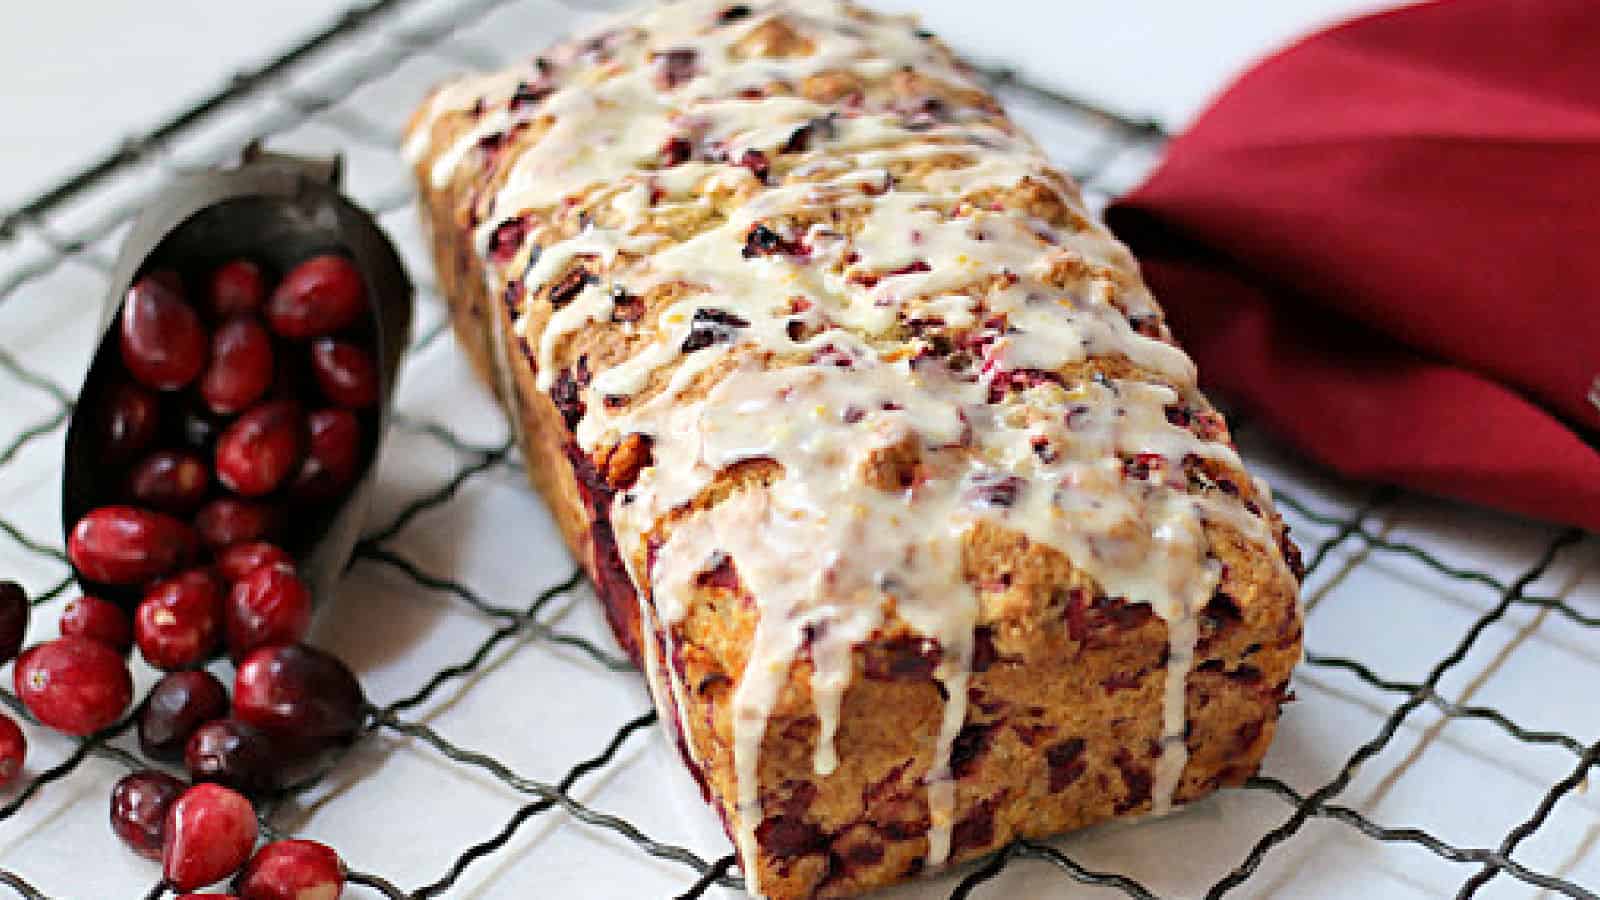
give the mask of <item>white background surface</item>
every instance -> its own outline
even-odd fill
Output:
[[[58,3],[7,3],[0,47],[2,208],[110,149],[118,139],[218,87],[228,74],[273,54],[336,12],[316,1]],[[1007,60],[1038,79],[1125,111],[1179,124],[1250,55],[1357,4],[1325,0],[1277,2],[934,0],[922,4],[929,25],[980,60]],[[326,786],[277,818],[278,825],[335,845],[351,863],[411,889],[440,877],[465,845],[491,837],[525,798],[412,742],[385,735],[369,740]],[[608,672],[576,653],[529,636],[410,714],[465,747],[492,753],[525,776],[554,781],[648,705],[637,679]],[[1385,825],[1417,825],[1461,846],[1493,846],[1574,763],[1567,750],[1516,742],[1478,720],[1450,720],[1422,707],[1340,798]],[[1495,590],[1443,580],[1400,554],[1370,555],[1354,540],[1342,543],[1307,583],[1309,648],[1368,661],[1382,677],[1418,682],[1496,600]],[[427,511],[386,545],[431,573],[461,580],[494,602],[517,605],[564,576],[570,565],[539,502],[504,465],[468,479],[450,503]],[[380,704],[412,692],[442,666],[463,660],[497,624],[370,561],[357,565],[313,635],[357,668],[370,695]],[[1595,635],[1536,608],[1519,607],[1489,628],[1439,686],[1443,697],[1505,709],[1525,728],[1566,731],[1587,742],[1599,735]],[[0,825],[0,861],[61,899],[137,896],[155,879],[154,867],[119,850],[104,826],[106,796],[121,767],[95,758]],[[692,881],[681,866],[649,860],[616,836],[550,813],[529,822],[507,849],[470,868],[450,898],[629,900],[670,896]],[[1229,791],[1162,822],[1091,829],[1057,843],[1085,866],[1132,874],[1162,896],[1188,897],[1236,864],[1262,832],[1283,821],[1290,807],[1261,791]],[[1368,842],[1343,825],[1318,819],[1272,856],[1240,896],[1421,898],[1451,895],[1470,871],[1411,846]],[[1304,667],[1265,772],[1305,792],[1323,783],[1355,747],[1375,734],[1399,698],[1338,670]],[[92,261],[114,253],[115,237],[30,282],[0,305],[0,346],[63,385],[76,386],[95,335],[92,311],[105,280]],[[630,740],[616,764],[582,782],[574,796],[712,860],[729,848],[665,741],[653,731]],[[1510,581],[1537,556],[1553,529],[1413,497],[1373,518],[1373,530]],[[491,447],[505,438],[504,424],[446,337],[411,355],[398,390],[398,409]],[[389,434],[370,521],[383,524],[472,459],[403,427]],[[58,547],[59,434],[28,445],[0,476],[0,514],[40,541]],[[1539,870],[1600,886],[1600,803],[1591,795],[1568,798],[1517,857]],[[274,144],[290,150],[347,152],[351,193],[372,205],[406,184],[391,145],[360,145],[324,120],[284,128]],[[394,131],[425,88],[462,64],[437,54],[402,63],[334,108]],[[579,17],[545,0],[522,0],[462,35],[462,42],[520,56]],[[1265,447],[1245,444],[1254,469],[1326,515],[1343,515],[1367,490],[1335,483]],[[1594,538],[1566,553],[1533,588],[1600,615],[1600,558]],[[415,217],[402,205],[382,215],[422,287],[416,335],[441,319]],[[978,897],[1120,896],[1077,887],[1039,863],[1019,863]],[[0,436],[49,415],[50,405],[9,378],[0,380]],[[553,609],[551,625],[611,645],[592,599],[580,593]],[[40,590],[62,572],[0,540],[0,573]],[[265,100],[237,111],[206,133],[229,150],[278,110]],[[1070,128],[1019,108],[1018,115],[1065,164],[1079,151]],[[66,757],[73,743],[31,728],[30,777]],[[31,232],[14,249],[0,245],[0,282],[44,243]],[[330,65],[296,87],[338,94],[350,86]],[[894,900],[946,896],[952,877],[891,891]],[[1313,547],[1332,531],[1285,510],[1303,547]],[[33,641],[54,636],[59,602],[35,615]],[[1482,897],[1530,897],[1536,892],[1501,876]],[[83,228],[94,211],[70,211],[49,225],[67,234]],[[202,149],[180,142],[176,157],[203,159]],[[140,664],[140,689],[154,677]]]

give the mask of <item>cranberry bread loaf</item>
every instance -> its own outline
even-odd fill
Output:
[[[1297,555],[1263,487],[1244,473],[1221,416],[1209,405],[1126,250],[1086,213],[1078,193],[940,43],[907,23],[838,2],[683,0],[619,19],[509,71],[447,83],[414,116],[405,144],[459,340],[509,410],[534,480],[596,586],[618,639],[643,667],[662,716],[737,848],[751,894],[779,898],[849,895],[996,849],[1008,841],[1171,808],[1251,775],[1270,742],[1301,642]]]

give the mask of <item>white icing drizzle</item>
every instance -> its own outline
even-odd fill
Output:
[[[524,74],[521,69],[510,69],[484,75],[458,77],[438,87],[429,100],[417,126],[406,136],[402,148],[403,158],[412,165],[418,163],[430,149],[432,124],[443,113],[471,107],[480,98],[496,97],[502,103],[509,98]]]
[[[1203,529],[1225,523],[1283,565],[1268,523],[1227,492],[1190,490],[1181,466],[1191,456],[1239,467],[1235,451],[1168,420],[1168,407],[1203,407],[1191,360],[1174,345],[1139,333],[1128,318],[1158,312],[1125,248],[1089,218],[1074,190],[1053,191],[1082,227],[1054,227],[1019,210],[956,202],[1029,179],[1058,184],[1033,142],[961,109],[914,123],[902,112],[749,93],[748,89],[837,70],[880,79],[902,70],[965,88],[969,80],[900,19],[855,16],[840,0],[751,2],[749,16],[718,25],[726,0],[683,0],[631,15],[551,51],[549,64],[455,83],[436,93],[405,146],[409,159],[425,155],[434,121],[448,110],[476,109],[477,120],[436,155],[428,177],[445,185],[486,140],[525,123],[542,131],[514,157],[476,241],[481,252],[505,216],[558,206],[600,184],[618,187],[608,206],[624,223],[516,253],[497,278],[522,277],[529,297],[587,256],[603,271],[545,319],[521,315],[515,332],[537,346],[537,386],[552,387],[568,338],[615,313],[617,288],[638,297],[670,282],[692,287],[647,324],[621,326],[647,339],[625,360],[597,369],[584,390],[576,441],[589,452],[636,433],[650,437],[654,461],[612,505],[612,524],[648,626],[667,637],[688,613],[700,576],[728,560],[760,615],[732,698],[735,836],[752,893],[758,894],[759,756],[769,719],[796,660],[808,658],[818,730],[813,768],[823,778],[835,771],[840,705],[851,683],[853,651],[894,619],[938,649],[935,673],[948,698],[930,733],[928,865],[947,860],[956,808],[949,752],[964,723],[979,594],[962,569],[962,543],[977,524],[995,523],[1063,553],[1109,595],[1148,605],[1167,623],[1168,643],[1152,812],[1168,811],[1185,765],[1186,686],[1197,639],[1197,615],[1221,579]],[[747,487],[673,523],[647,572],[635,567],[649,534],[736,462],[769,459],[782,470],[768,487]],[[714,210],[713,196],[748,198],[676,244],[638,233],[656,213]],[[808,43],[808,52],[776,58],[737,58],[734,47],[778,16]],[[1166,383],[1104,378],[1063,386],[1042,375],[1094,358],[1121,357]],[[913,358],[930,343],[907,332],[915,322],[969,335],[970,368]],[[683,687],[648,632],[641,648],[656,703],[685,712]],[[791,178],[766,185],[741,160],[747,150],[790,161]],[[663,163],[663,143],[686,134],[723,155]],[[909,482],[883,482],[873,464],[888,456],[914,456]],[[758,225],[802,252],[747,253],[747,238]],[[702,316],[721,317],[715,340],[684,351]],[[895,169],[935,160],[943,163],[912,185],[896,183]],[[684,396],[704,372],[735,360],[701,397]],[[822,121],[809,146],[781,151],[800,127]],[[672,369],[656,394],[614,407],[606,398],[634,398]],[[1124,459],[1146,460],[1148,472],[1130,478]],[[541,85],[534,101],[511,101],[529,83]]]

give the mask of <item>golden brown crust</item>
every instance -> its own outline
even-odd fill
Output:
[[[448,300],[450,319],[456,338],[481,380],[494,391],[514,423],[519,423],[514,433],[525,461],[529,480],[545,500],[573,556],[593,580],[598,580],[592,535],[593,522],[565,447],[569,432],[556,405],[533,385],[533,371],[524,365],[511,367],[512,383],[503,385],[497,375],[494,317],[500,319],[499,333],[507,336],[501,351],[523,358],[511,329],[511,313],[505,304],[488,295],[483,261],[472,248],[472,230],[461,213],[473,194],[470,179],[457,179],[443,188],[434,188],[427,176],[427,159],[418,165],[419,213],[430,239],[441,294]],[[638,646],[636,615],[629,623],[635,633],[619,630],[618,642],[630,650]]]

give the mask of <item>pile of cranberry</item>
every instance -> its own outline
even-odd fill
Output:
[[[111,801],[112,830],[136,853],[162,862],[165,880],[178,891],[194,891],[239,871],[234,887],[245,900],[339,896],[345,875],[336,852],[312,841],[284,840],[256,849],[259,823],[252,801],[283,790],[358,733],[367,716],[364,693],[352,672],[335,657],[301,643],[311,623],[311,593],[285,546],[299,550],[359,478],[379,392],[364,285],[357,268],[343,256],[321,255],[299,263],[272,289],[261,266],[247,260],[230,261],[209,273],[198,303],[190,303],[181,277],[165,271],[143,275],[127,293],[118,327],[124,373],[98,405],[96,445],[117,501],[84,514],[69,532],[67,555],[83,579],[105,590],[70,601],[61,616],[59,638],[20,652],[30,605],[16,584],[0,584],[0,664],[15,658],[15,692],[38,722],[71,735],[89,735],[117,724],[133,698],[127,654],[136,645],[147,663],[166,672],[135,714],[140,748],[154,761],[184,765],[192,785],[156,768],[134,772],[117,783]],[[21,766],[26,744],[16,723],[0,715],[0,785],[12,779]],[[237,666],[232,693],[204,666],[225,650]]]

